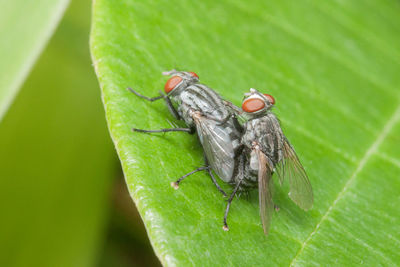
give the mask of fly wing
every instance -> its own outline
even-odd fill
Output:
[[[218,175],[222,180],[226,182],[230,182],[232,178],[235,165],[235,160],[234,145],[229,134],[229,131],[215,121],[199,116],[196,120],[196,126],[198,135],[201,142],[207,159],[212,168]]]
[[[299,207],[305,210],[311,209],[313,205],[313,193],[311,185],[307,175],[296,154],[293,148],[290,144],[288,140],[284,136],[283,149],[283,158],[276,167],[276,169],[280,182],[287,178],[289,181],[290,189],[289,196]]]
[[[272,169],[267,158],[264,153],[257,149],[256,151],[258,156],[258,161],[259,165],[258,172],[258,182],[259,198],[260,214],[264,232],[267,235],[269,231],[270,224],[273,212],[272,191],[272,178],[271,180]]]

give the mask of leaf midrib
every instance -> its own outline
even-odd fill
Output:
[[[364,155],[359,162],[355,170],[346,183],[343,188],[339,193],[320,220],[316,225],[314,229],[305,240],[300,248],[290,263],[290,266],[294,266],[298,258],[309,244],[312,238],[319,230],[322,224],[329,216],[332,211],[336,206],[336,205],[343,197],[347,192],[347,191],[350,186],[358,176],[359,173],[363,170],[365,166],[368,162],[371,156],[375,154],[382,143],[386,138],[396,124],[396,123],[400,121],[400,102],[396,109],[391,116],[387,121],[380,133],[375,140],[367,150]],[[386,256],[385,258],[390,261]]]

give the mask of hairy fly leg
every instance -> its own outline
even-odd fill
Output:
[[[167,106],[167,107],[170,112],[174,117],[175,119],[180,120],[181,118],[178,112],[173,105],[171,101],[168,97],[167,95],[163,95],[163,97]],[[163,93],[161,92],[160,92],[161,94]]]
[[[156,130],[146,130],[142,129],[132,128],[132,131],[136,132],[149,133],[157,133],[174,132],[186,132],[190,134],[194,134],[195,131],[194,128],[167,128]]]
[[[231,110],[233,114],[235,114],[239,115],[243,113],[243,111],[235,105],[232,103],[228,101],[224,100],[223,99],[223,104],[229,109]]]
[[[224,216],[224,223],[223,230],[225,231],[229,231],[229,228],[227,223],[227,219],[230,208],[230,206],[241,184],[242,180],[240,180],[236,185],[233,192],[232,192],[228,201]]]
[[[141,94],[133,89],[128,87],[127,89],[134,94],[139,97],[151,102],[153,102],[160,99],[164,98],[164,95],[162,94],[159,95],[161,96],[152,97],[148,97]]]
[[[210,176],[213,183],[215,185],[219,192],[220,192],[226,197],[227,195],[222,188],[221,188],[212,172],[211,167],[210,167],[207,159],[204,154],[204,158],[206,166],[197,168],[193,171],[186,174],[181,177],[176,181],[171,183],[171,186],[176,189],[180,188],[179,187],[180,182],[187,177],[199,171],[203,171],[203,170],[207,171]]]
[[[208,168],[208,172],[214,185],[215,185],[218,190],[218,191],[222,193],[225,198],[227,195],[223,189],[221,188],[216,179],[211,170],[211,168]]]
[[[168,96],[160,92],[160,96],[152,97],[148,97],[143,95],[136,91],[131,88],[128,88],[129,92],[130,91],[139,97],[151,102],[161,99],[164,99],[170,112],[175,118],[180,119],[178,112],[177,112],[172,103],[168,97]],[[147,130],[135,128],[131,129],[135,132],[150,133],[157,133],[164,132],[162,133],[169,132],[186,132],[190,134],[192,134],[196,131],[192,128],[167,128],[156,130]]]
[[[182,176],[176,181],[171,183],[171,186],[176,189],[180,188],[179,187],[180,182],[187,177],[197,172],[210,169],[210,167],[208,166],[202,166],[204,167],[200,167]]]
[[[231,114],[229,114],[229,115],[224,118],[225,119],[220,120],[215,118],[209,117],[209,119],[211,119],[217,122],[218,122],[218,124],[219,126],[223,125],[229,121],[231,119],[235,119],[235,116]]]
[[[221,188],[212,172],[211,166],[207,171],[210,176],[213,183],[215,185],[219,192],[220,192],[226,197],[227,195],[223,189]],[[207,158],[205,154],[204,153],[204,158],[205,164],[209,166],[209,163]]]
[[[229,228],[227,223],[227,219],[231,204],[241,185],[243,181],[244,177],[244,162],[243,155],[240,155],[238,159],[238,175],[239,179],[235,186],[235,187],[228,200],[228,201],[225,212],[223,222],[224,223],[223,228],[224,231],[229,231]]]
[[[148,97],[143,95],[131,88],[127,88],[128,90],[137,96],[148,101],[153,102],[160,99],[164,99],[165,103],[166,103],[167,107],[170,112],[174,117],[174,118],[179,120],[181,119],[179,114],[173,105],[171,101],[168,97],[168,96],[163,93],[160,91],[159,90],[160,95],[155,97]]]
[[[217,122],[220,127],[229,121],[232,120],[236,129],[241,130],[242,126],[239,123],[236,118],[237,115],[239,115],[237,112],[237,107],[235,106],[231,103],[227,101],[223,100],[222,99],[223,106],[225,106],[230,111],[227,116],[221,119],[215,118],[215,117],[203,114],[201,115],[206,118]],[[235,107],[236,107],[236,109],[232,108]]]

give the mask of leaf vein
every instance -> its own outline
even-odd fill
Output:
[[[385,161],[390,163],[399,168],[400,168],[400,162],[399,160],[388,155],[385,153],[381,152],[377,154],[378,157]]]
[[[368,149],[360,161],[357,167],[335,199],[314,229],[307,238],[304,242],[299,250],[292,260],[289,266],[294,266],[298,258],[310,242],[312,238],[319,230],[323,222],[328,219],[330,214],[337,204],[343,197],[347,192],[349,188],[354,181],[358,175],[363,169],[373,154],[375,154],[381,144],[385,139],[389,133],[396,124],[400,119],[400,104],[384,126],[381,132],[377,138]]]
[[[334,220],[332,218],[328,218],[329,221],[334,224],[338,227],[340,227],[341,231],[348,235],[350,237],[357,243],[368,250],[372,254],[378,255],[385,259],[386,261],[391,262],[391,263],[394,267],[396,265],[392,260],[379,250],[370,246],[368,243],[356,236],[349,231],[347,230],[339,224]]]

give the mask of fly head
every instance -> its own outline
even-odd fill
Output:
[[[242,110],[243,110],[246,117],[252,118],[257,117],[261,115],[263,115],[273,107],[275,103],[275,100],[271,95],[267,94],[263,94],[258,91],[255,89],[251,88],[249,93],[245,93],[245,95],[244,99],[242,103]]]
[[[165,92],[168,95],[176,96],[177,95],[183,90],[187,87],[191,85],[199,82],[199,77],[196,73],[192,72],[190,72],[171,70],[173,71],[163,72],[163,75],[167,75],[172,76],[166,83],[164,87]]]

